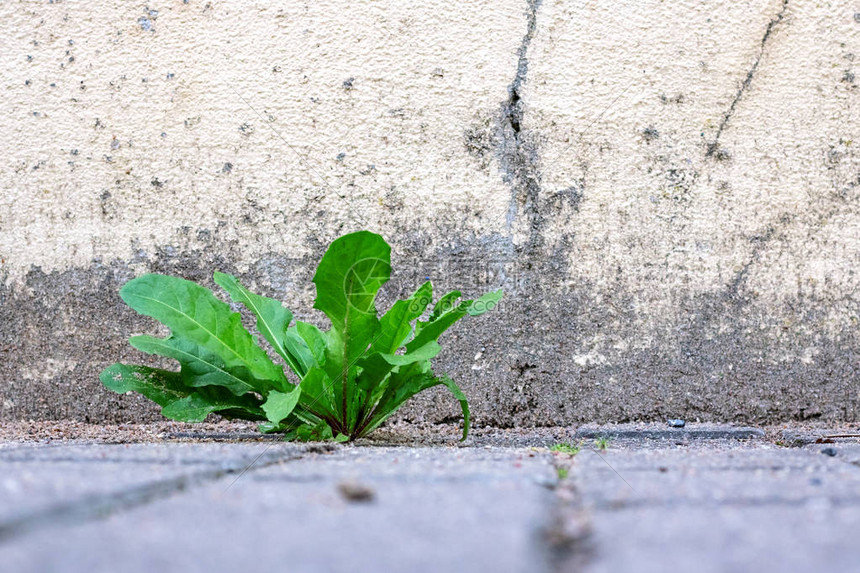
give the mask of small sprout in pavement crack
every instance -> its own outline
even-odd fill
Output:
[[[565,467],[558,467],[557,470],[557,475],[559,480],[563,480],[568,478],[569,473],[569,469]]]
[[[549,449],[553,452],[557,452],[567,454],[573,456],[579,453],[581,449],[581,444],[562,443],[554,445]]]
[[[599,450],[605,451],[608,447],[612,438],[605,436],[600,436],[596,438],[594,443],[594,447]]]

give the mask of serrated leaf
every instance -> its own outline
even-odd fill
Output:
[[[363,369],[357,380],[358,386],[366,392],[373,392],[388,374],[397,366],[404,366],[423,361],[428,361],[436,356],[441,351],[441,347],[436,341],[431,341],[425,345],[403,355],[376,353],[372,354],[358,364]]]
[[[380,333],[371,346],[371,352],[379,352],[385,354],[392,354],[404,343],[411,333],[413,328],[411,322],[423,314],[432,299],[432,284],[428,281],[420,286],[409,299],[397,301],[387,313],[380,319]]]
[[[226,291],[234,302],[242,304],[252,312],[257,319],[256,325],[259,331],[299,377],[307,370],[302,368],[298,358],[291,353],[285,339],[289,325],[293,318],[292,313],[277,300],[254,293],[239,283],[238,279],[232,275],[216,272],[213,280]]]
[[[292,438],[302,442],[317,441],[330,441],[334,439],[331,427],[323,422],[315,424],[303,424],[297,427],[293,433]]]
[[[325,359],[326,343],[325,335],[315,325],[301,321],[297,321],[294,327],[296,333],[304,340],[311,352],[316,366],[322,367]]]
[[[287,383],[282,368],[274,364],[262,348],[257,345],[248,331],[242,326],[240,314],[232,312],[227,304],[219,300],[207,289],[185,279],[155,274],[147,274],[129,282],[121,289],[120,294],[124,301],[137,312],[155,318],[167,326],[175,337],[188,339],[221,358],[229,371],[235,368],[246,369],[249,374],[249,380],[257,390],[265,393],[272,386],[283,388]],[[269,385],[261,381],[271,381]]]
[[[249,396],[239,397],[216,387],[207,387],[199,389],[192,394],[168,404],[162,410],[162,415],[171,419],[184,422],[202,422],[209,414],[224,411],[242,411],[246,413],[246,419],[265,419],[265,415],[256,400]]]
[[[456,302],[461,296],[461,291],[455,290],[447,293],[441,297],[439,301],[435,304],[430,316],[427,322],[432,322],[444,314],[452,310],[457,306]]]
[[[129,365],[116,363],[101,371],[99,378],[105,387],[117,393],[122,394],[132,391],[137,392],[161,406],[166,405],[188,395],[194,391],[183,384],[180,373],[143,366]]]
[[[384,390],[362,434],[365,435],[374,430],[410,398],[416,394],[439,383],[432,374],[429,362],[423,361],[411,364],[391,373]]]
[[[147,335],[131,337],[128,341],[133,347],[146,353],[159,355],[178,360],[182,366],[182,373],[184,381],[188,386],[197,387],[211,385],[223,386],[236,395],[240,395],[253,391],[259,386],[260,382],[253,384],[233,373],[240,370],[247,377],[247,370],[243,368],[239,369],[234,368],[232,373],[225,365],[220,357],[206,350],[199,345],[188,340],[171,337],[163,339]]]
[[[456,384],[447,376],[437,377],[432,374],[429,367],[429,363],[416,363],[409,366],[406,371],[392,374],[392,379],[375,412],[373,418],[362,433],[363,436],[371,432],[380,425],[407,401],[420,392],[439,385],[444,385],[460,403],[464,419],[464,430],[461,441],[466,440],[470,426],[470,413],[466,396]]]
[[[423,346],[403,354],[379,354],[383,359],[390,364],[396,366],[402,366],[414,363],[420,361],[429,360],[435,357],[441,351],[441,347],[436,341],[431,341]]]
[[[503,297],[503,291],[500,289],[486,294],[474,301],[464,300],[455,307],[433,319],[431,314],[431,320],[423,324],[422,328],[406,346],[407,352],[425,345],[429,342],[436,340],[449,328],[461,318],[467,315],[478,316],[494,308]]]
[[[437,318],[424,324],[422,328],[411,341],[406,344],[406,348],[407,352],[425,345],[431,341],[437,340],[447,329],[467,314],[467,309],[471,301],[464,301],[452,310],[448,311]]]
[[[301,394],[301,387],[297,386],[291,391],[286,393],[275,391],[271,391],[262,407],[269,421],[276,424],[287,418],[292,413],[299,401]]]

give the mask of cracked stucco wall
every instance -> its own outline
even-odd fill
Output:
[[[0,4],[0,56],[4,122],[0,140],[0,419],[69,417],[97,421],[154,419],[158,413],[141,399],[102,391],[95,375],[109,362],[141,360],[124,338],[156,327],[124,308],[115,292],[130,277],[149,271],[174,273],[211,285],[211,270],[235,271],[259,290],[282,299],[302,319],[313,320],[310,276],[327,242],[344,232],[364,227],[382,233],[393,244],[396,276],[383,298],[391,300],[428,275],[443,288],[464,285],[470,294],[501,284],[509,294],[502,311],[451,331],[441,363],[471,396],[477,422],[504,426],[678,417],[750,422],[815,418],[857,420],[860,401],[860,120],[860,3],[769,0],[726,2],[487,0],[468,2],[244,2],[181,0],[140,3],[114,0],[94,3],[10,1]],[[403,418],[437,421],[456,417],[457,406],[441,393],[422,396],[403,412]]]

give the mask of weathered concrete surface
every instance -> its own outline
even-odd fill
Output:
[[[693,424],[682,427],[671,427],[666,424],[631,424],[614,425],[586,425],[576,428],[575,439],[634,439],[638,440],[651,439],[669,443],[681,442],[685,443],[691,440],[707,439],[712,440],[723,440],[727,439],[742,440],[758,438],[763,438],[767,435],[764,430],[757,428],[707,424]]]
[[[38,571],[235,571],[253,563],[256,569],[303,571],[525,571],[538,573],[690,570],[712,572],[855,571],[860,554],[855,534],[860,523],[860,443],[842,438],[831,444],[785,449],[766,439],[693,439],[683,446],[649,436],[629,434],[599,451],[587,440],[575,457],[543,448],[516,448],[504,445],[471,447],[293,445],[280,443],[151,443],[119,445],[78,442],[44,445],[16,441],[0,443],[0,560],[6,569],[23,572]],[[532,441],[541,442],[546,436],[537,432]]]
[[[453,571],[472,564],[474,570],[525,572],[545,569],[547,556],[540,538],[553,493],[545,486],[555,481],[555,470],[545,455],[500,449],[350,448],[331,453],[309,453],[298,460],[214,479],[207,485],[132,509],[116,507],[107,519],[57,527],[45,523],[41,531],[0,542],[0,559],[14,571],[116,571],[119,565],[123,571],[236,571],[254,563],[254,569],[286,569],[294,571]],[[351,501],[342,491],[350,495],[366,490],[372,499]],[[266,446],[243,446],[247,453],[258,452]]]
[[[597,557],[584,570],[591,572],[693,570],[706,572],[745,571],[803,572],[821,570],[849,572],[856,569],[860,554],[855,534],[860,523],[860,468],[842,457],[858,446],[838,446],[835,458],[818,452],[821,447],[799,450],[771,447],[684,449],[648,451],[613,450],[577,456],[575,482],[591,521],[591,549]]]
[[[238,474],[251,464],[262,467],[278,462],[298,458],[305,448],[283,443],[261,448],[256,452],[240,445],[210,444],[129,444],[120,446],[76,444],[57,446],[14,446],[0,449],[0,473],[3,477],[0,492],[0,540],[17,536],[46,526],[73,523],[108,514],[119,508],[128,508],[153,501],[190,487],[232,474]]]
[[[860,49],[860,21],[847,3],[768,0],[714,4],[697,0],[582,3],[554,0],[401,3],[382,7],[366,1],[268,2],[198,1],[139,4],[116,1],[93,3],[4,2],[0,14],[5,122],[0,144],[0,419],[151,420],[158,412],[139,398],[114,396],[102,390],[95,376],[108,362],[142,359],[123,343],[128,335],[155,329],[123,308],[115,292],[124,281],[145,271],[171,272],[209,284],[212,270],[236,271],[258,289],[283,299],[299,318],[315,321],[309,279],[325,245],[344,231],[369,227],[393,243],[396,279],[385,296],[389,301],[429,275],[443,288],[462,285],[470,295],[501,284],[509,294],[503,310],[452,331],[440,365],[466,387],[478,422],[502,425],[679,418],[711,420],[857,419],[860,342],[857,262],[860,254],[860,123],[856,64]],[[457,414],[457,405],[441,392],[420,397],[402,419],[440,421]]]

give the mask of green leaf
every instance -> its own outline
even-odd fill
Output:
[[[387,313],[381,318],[379,335],[371,346],[371,352],[378,352],[386,354],[392,354],[403,344],[412,332],[412,321],[416,319],[422,315],[432,299],[432,284],[428,281],[421,285],[409,299],[397,301]]]
[[[429,360],[435,357],[441,351],[441,347],[436,341],[431,341],[423,346],[401,355],[389,354],[381,354],[380,356],[388,363],[395,366],[402,366],[411,364],[420,361]]]
[[[503,291],[500,289],[484,295],[475,301],[465,300],[455,307],[435,317],[431,316],[431,320],[425,323],[414,339],[406,345],[407,352],[425,345],[429,342],[438,339],[446,330],[460,319],[468,314],[472,316],[478,316],[494,308],[503,297]],[[442,301],[437,304],[437,309]],[[453,294],[449,293],[446,297]]]
[[[370,422],[361,435],[367,435],[380,425],[407,401],[415,395],[427,389],[440,385],[444,385],[460,403],[464,419],[464,430],[461,441],[466,439],[470,426],[470,413],[467,399],[459,387],[448,376],[435,377],[430,370],[429,362],[411,364],[406,370],[392,374],[391,380],[374,413]]]
[[[191,395],[166,405],[162,410],[162,415],[170,419],[183,422],[202,422],[209,414],[214,412],[217,408],[202,397]]]
[[[308,424],[315,425],[321,422],[319,418],[303,410],[300,406],[296,406],[292,413],[286,418],[277,423],[273,423],[267,420],[258,424],[258,430],[263,433],[268,433],[281,432],[288,433],[294,430],[299,426],[303,424]]]
[[[336,401],[337,417],[347,430],[356,416],[355,399],[349,395],[355,363],[373,341],[380,327],[374,302],[379,290],[390,278],[390,248],[381,236],[365,231],[346,235],[334,241],[323,257],[313,278],[317,291],[314,308],[323,311],[331,321],[332,328],[327,337],[325,370],[335,383],[333,390]]]
[[[456,300],[461,297],[461,291],[455,290],[445,294],[435,305],[427,322],[432,322],[442,315],[452,310],[456,307]]]
[[[121,289],[120,294],[124,301],[137,312],[155,318],[167,326],[175,337],[188,339],[221,358],[226,369],[253,384],[258,391],[265,393],[272,386],[284,388],[287,383],[282,367],[276,366],[261,347],[257,345],[248,331],[242,326],[240,314],[231,312],[227,304],[218,300],[209,290],[194,283],[180,278],[148,273],[129,282]]]
[[[428,361],[421,361],[393,371],[388,380],[381,397],[373,411],[362,435],[366,435],[375,429],[391,415],[410,398],[421,391],[439,384],[440,383],[433,375]]]
[[[305,442],[314,441],[330,441],[334,439],[333,433],[331,427],[324,422],[316,424],[303,424],[297,427],[295,431],[287,435],[286,439],[294,439]]]
[[[201,422],[210,414],[217,412],[233,417],[240,413],[246,420],[265,420],[266,416],[261,408],[259,399],[250,394],[243,396],[235,396],[223,388],[215,386],[208,386],[203,388],[199,388],[192,394],[168,404],[160,411],[164,417],[183,422]]]
[[[254,293],[245,287],[232,275],[216,272],[213,280],[226,291],[234,302],[242,304],[252,312],[257,318],[257,328],[275,350],[287,363],[300,378],[306,369],[301,368],[295,356],[289,351],[285,341],[287,329],[293,317],[292,313],[282,305],[280,301]]]
[[[460,403],[464,421],[463,435],[460,441],[465,441],[468,435],[470,424],[470,412],[466,396],[453,380],[446,375],[442,375],[439,379],[444,386],[449,390]]]
[[[294,356],[302,371],[296,373],[303,378],[309,369],[315,367],[321,367],[325,364],[326,344],[326,336],[315,326],[306,322],[297,321],[295,326],[289,328],[285,336],[285,344],[290,354]]]
[[[238,397],[220,388],[214,387],[200,388],[191,395],[167,404],[162,410],[162,415],[171,419],[184,422],[202,422],[209,414],[224,411],[234,412],[238,410],[244,412],[247,419],[265,419],[265,415],[259,406],[258,401],[250,396]]]
[[[406,344],[407,352],[423,346],[429,342],[437,340],[446,330],[461,318],[467,314],[467,309],[471,301],[465,301],[458,306],[435,319],[424,324],[423,327],[410,342]]]
[[[180,373],[154,368],[116,363],[103,370],[100,374],[100,379],[105,387],[117,393],[122,394],[132,391],[137,392],[161,406],[166,405],[190,394],[194,390],[184,386]]]
[[[334,384],[324,370],[315,367],[309,370],[300,383],[301,390],[300,403],[308,411],[321,418],[337,419],[333,388]]]
[[[376,321],[375,298],[379,289],[390,279],[390,247],[381,236],[365,231],[361,231],[343,236],[333,242],[324,255],[313,278],[317,291],[314,307],[327,315],[334,327],[343,332],[349,331],[349,320],[356,321],[362,319]]]
[[[286,393],[275,391],[270,392],[266,401],[262,407],[269,421],[276,424],[287,418],[293,411],[298,403],[301,393],[301,387],[297,386],[291,391]]]
[[[218,356],[207,351],[195,343],[185,339],[170,337],[166,339],[162,339],[146,335],[131,337],[128,341],[133,347],[146,353],[159,355],[178,360],[182,366],[182,373],[184,381],[188,386],[197,387],[211,385],[224,386],[234,394],[241,395],[254,390],[256,386],[237,376],[226,368],[222,359]]]
[[[315,325],[299,321],[297,321],[294,328],[296,333],[302,338],[310,350],[316,366],[323,366],[325,358],[326,342],[325,335]]]
[[[261,422],[257,427],[258,431],[265,434],[274,433],[284,431],[284,429],[280,423],[274,423],[266,421],[267,422]]]
[[[436,356],[441,351],[441,347],[436,341],[431,341],[423,346],[401,355],[377,353],[372,354],[364,360],[359,362],[362,372],[357,381],[359,388],[372,393],[388,374],[397,366],[404,366],[423,361],[428,361]]]

